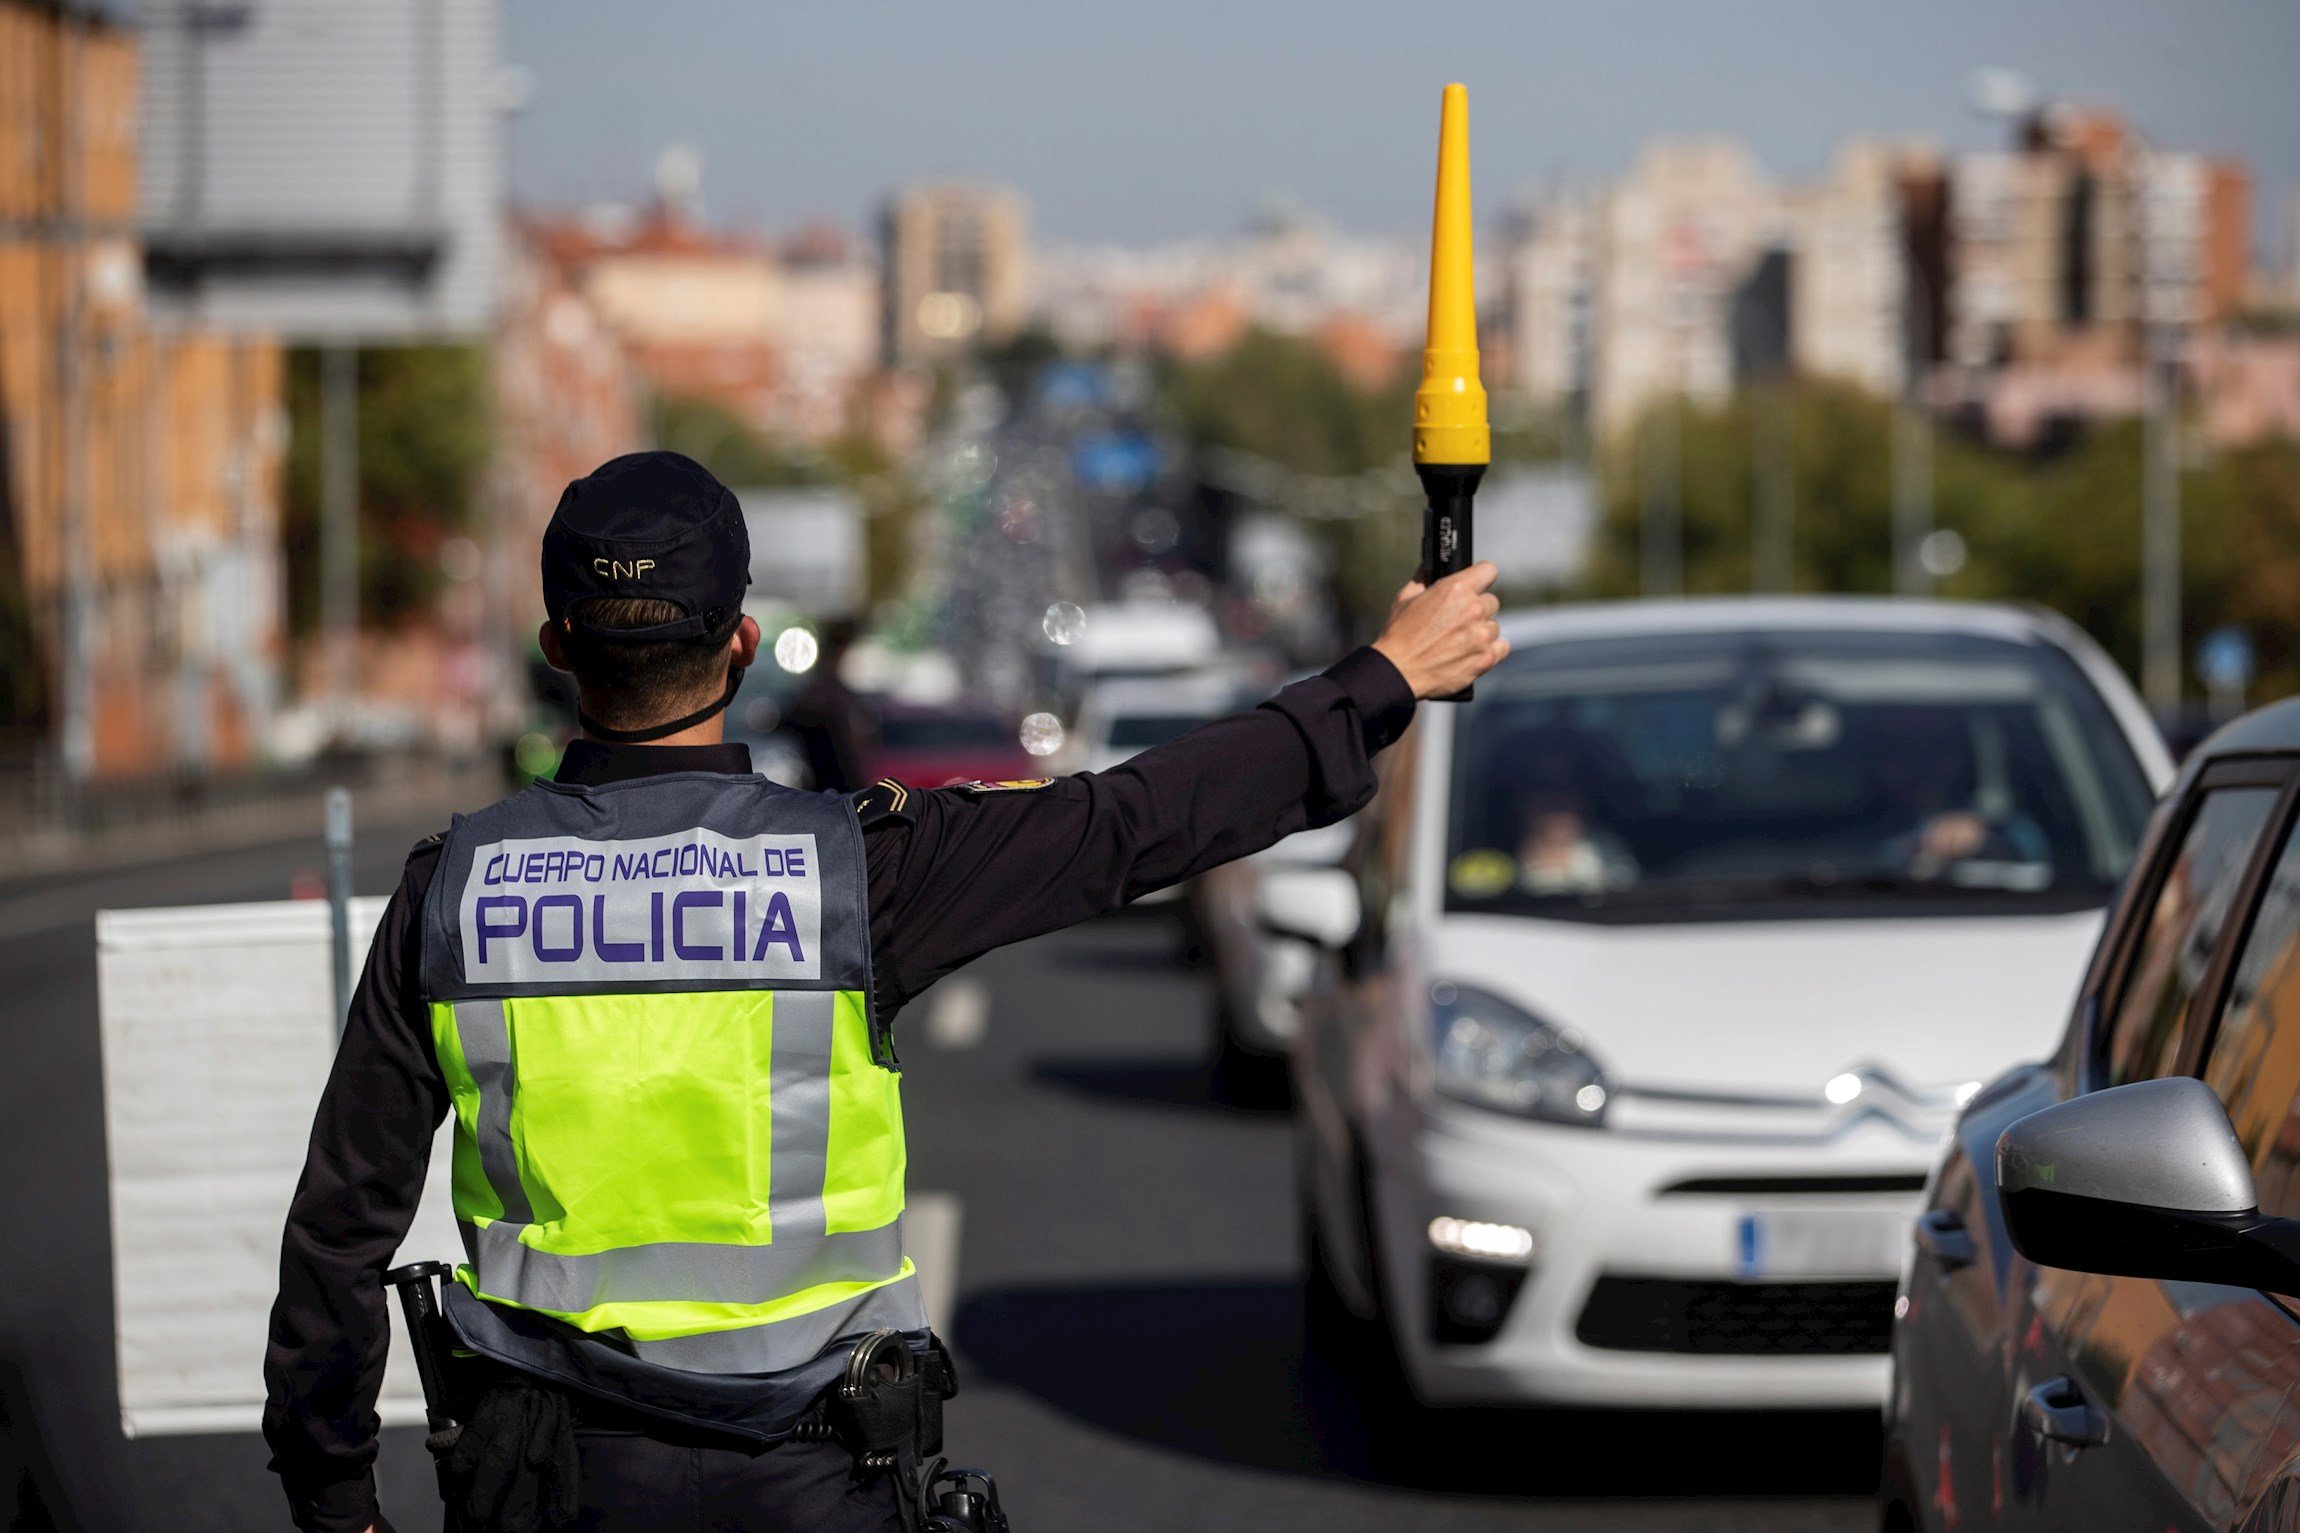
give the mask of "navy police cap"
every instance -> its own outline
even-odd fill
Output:
[[[732,627],[750,579],[748,531],[736,496],[701,465],[675,452],[649,451],[617,457],[567,486],[542,537],[541,574],[547,614],[565,630],[626,642],[711,638]],[[600,628],[583,623],[580,603],[600,597],[653,599],[675,604],[684,615],[676,621],[640,629]]]

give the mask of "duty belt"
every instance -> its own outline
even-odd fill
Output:
[[[507,1410],[504,1395],[520,1391],[519,1408],[571,1428],[601,1409],[752,1452],[785,1440],[840,1443],[865,1471],[890,1478],[907,1533],[1009,1533],[995,1484],[983,1470],[951,1468],[942,1457],[942,1403],[957,1393],[957,1377],[948,1350],[931,1332],[874,1331],[851,1343],[836,1344],[807,1366],[767,1379],[695,1375],[690,1382],[701,1398],[653,1398],[635,1385],[658,1374],[649,1367],[630,1377],[614,1377],[613,1354],[597,1346],[571,1349],[542,1318],[485,1304],[453,1281],[445,1263],[420,1263],[385,1273],[385,1282],[398,1289],[424,1393],[429,1434],[450,1533],[487,1533],[488,1518],[467,1515],[469,1465],[474,1444],[463,1440],[463,1428],[481,1409]],[[747,1411],[731,1411],[737,1391],[749,1396]],[[530,1397],[540,1391],[557,1397],[542,1407]],[[446,1277],[444,1309],[433,1283]],[[469,1358],[497,1365],[476,1373]]]

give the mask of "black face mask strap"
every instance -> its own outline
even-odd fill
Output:
[[[578,722],[587,734],[609,743],[630,744],[648,743],[688,729],[713,717],[732,705],[741,684],[746,667],[730,666],[725,691],[716,701],[686,716],[638,730],[618,730],[602,726],[588,714],[578,709]]]

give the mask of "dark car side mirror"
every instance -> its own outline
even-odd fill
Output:
[[[2103,1274],[2238,1285],[2300,1297],[2300,1221],[2261,1216],[2249,1161],[2216,1094],[2197,1078],[2175,1077],[2130,1084],[2084,1095],[2019,1119],[2002,1133],[1996,1147],[1998,1192],[2012,1243],[2022,1255],[2042,1265]]]

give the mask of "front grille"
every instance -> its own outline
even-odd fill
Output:
[[[1823,1195],[1921,1192],[1926,1184],[1925,1172],[1900,1173],[1720,1176],[1684,1179],[1661,1188],[1658,1195]]]
[[[1576,1326],[1576,1335],[1584,1345],[1612,1350],[1723,1355],[1877,1355],[1889,1351],[1896,1284],[1891,1281],[1747,1283],[1606,1275],[1598,1280]]]

